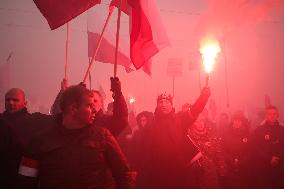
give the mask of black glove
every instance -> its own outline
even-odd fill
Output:
[[[111,89],[110,90],[115,93],[117,94],[121,93],[121,84],[118,77],[112,77],[110,78],[111,82]]]

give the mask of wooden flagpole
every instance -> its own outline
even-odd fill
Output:
[[[65,78],[67,81],[68,77],[68,59],[69,45],[69,22],[67,22],[66,27],[67,27],[66,32],[66,55],[65,70]]]
[[[90,62],[88,66],[88,68],[85,74],[83,81],[83,83],[85,83],[88,75],[89,75],[91,66],[93,65],[94,61],[99,49],[103,36],[104,33],[108,24],[113,11],[113,9],[110,9],[109,12],[108,16],[103,28],[99,38],[98,43],[95,49],[92,57]]]
[[[122,0],[119,1],[118,10],[117,26],[116,37],[116,43],[115,56],[114,71],[114,77],[118,76],[117,75],[117,66],[118,56],[119,42],[120,26],[121,12],[121,8]]]
[[[89,88],[91,91],[92,87],[92,81],[90,80],[92,80],[91,76],[91,72],[89,72]],[[89,56],[89,65],[91,62],[91,60]]]

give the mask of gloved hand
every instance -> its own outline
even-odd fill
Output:
[[[63,91],[67,89],[68,87],[68,80],[65,78],[64,78],[61,83],[61,90]]]
[[[118,77],[112,77],[110,78],[111,82],[111,89],[110,90],[115,93],[117,93],[115,94],[121,93],[121,84]]]

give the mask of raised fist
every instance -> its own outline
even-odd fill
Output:
[[[111,82],[111,89],[110,90],[115,93],[120,93],[121,91],[121,84],[118,77],[112,77],[110,78]]]

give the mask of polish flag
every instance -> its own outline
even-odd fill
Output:
[[[156,5],[155,0],[122,0],[121,10],[129,16],[130,23],[130,57],[136,69],[139,69],[143,67],[143,71],[148,71],[150,74],[151,68],[150,69],[151,64],[150,61],[152,57],[165,47],[169,45],[168,35],[167,37],[166,31],[163,25]],[[112,0],[111,6],[116,6],[118,7],[120,0]]]
[[[87,18],[88,43],[88,57],[92,58],[94,51],[97,46],[102,30],[109,12],[110,11],[108,6],[96,6],[88,11]],[[97,56],[94,59],[100,62],[114,64],[115,58],[116,28],[114,23],[109,22],[104,33],[102,41],[98,50]],[[129,43],[121,38],[119,45],[118,60],[118,65],[121,65],[125,67],[126,72],[130,72],[134,70],[131,67],[132,63],[129,57]]]

